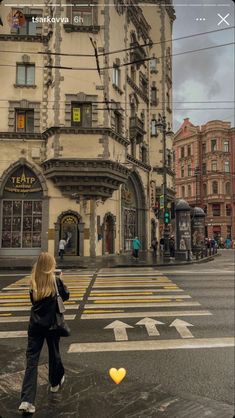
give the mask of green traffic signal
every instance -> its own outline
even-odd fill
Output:
[[[164,222],[165,224],[169,224],[170,222],[170,213],[168,209],[166,209],[164,213]]]

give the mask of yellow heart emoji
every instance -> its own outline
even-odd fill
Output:
[[[117,384],[121,383],[124,378],[125,378],[126,374],[126,370],[123,368],[118,369],[118,371],[116,368],[112,368],[109,370],[109,374],[113,381]]]

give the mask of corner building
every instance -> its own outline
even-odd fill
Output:
[[[163,171],[164,166],[162,133],[156,129],[155,122],[159,113],[166,116],[167,122],[172,123],[172,106],[171,43],[174,9],[170,4],[162,6],[160,1],[141,1],[141,6],[130,0],[127,7],[122,1],[106,2],[95,0],[86,3],[78,0],[74,3],[67,0],[67,7],[54,7],[52,1],[47,1],[44,9],[33,7],[29,0],[21,10],[25,17],[25,24],[17,29],[9,26],[10,7],[2,7],[1,14],[3,25],[0,29],[1,60],[5,65],[0,67],[1,88],[0,147],[0,256],[37,255],[42,249],[58,255],[58,244],[61,237],[67,240],[66,254],[73,256],[92,256],[127,252],[131,249],[131,242],[135,235],[139,236],[144,250],[149,248],[152,237],[159,233],[160,226],[153,212],[158,196],[162,193]],[[169,203],[173,199],[172,138],[168,137],[166,141],[167,165],[167,194]],[[97,61],[94,54],[95,49],[98,55]]]
[[[210,238],[235,238],[235,128],[231,127],[231,123],[218,120],[210,121],[200,127],[192,124],[187,117],[175,135],[174,143],[176,181],[176,198],[185,198],[192,207],[197,206],[203,208],[206,214],[205,224],[206,226],[206,236]]]

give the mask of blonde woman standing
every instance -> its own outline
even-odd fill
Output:
[[[56,290],[56,284],[59,293],[63,301],[69,299],[69,293],[67,288],[59,277],[55,278],[55,273],[56,263],[54,257],[46,252],[44,252],[39,255],[38,259],[33,268],[31,277],[30,296],[32,305],[28,329],[28,344],[26,354],[27,364],[21,392],[21,403],[18,410],[28,413],[34,413],[36,409],[34,405],[35,401],[37,385],[37,374],[38,362],[45,338],[47,343],[49,356],[49,381],[51,385],[50,392],[57,392],[64,381],[64,368],[60,357],[59,344],[60,336],[54,331],[50,330],[55,322],[56,314],[58,308]]]

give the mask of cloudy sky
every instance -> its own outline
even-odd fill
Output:
[[[230,45],[193,53],[176,56],[173,57],[173,73],[174,81],[173,85],[174,117],[174,130],[177,130],[185,117],[189,117],[192,123],[196,125],[200,125],[212,119],[220,119],[231,122],[234,127],[234,103],[225,101],[234,101],[234,45]],[[174,4],[176,16],[174,27],[173,39],[199,33],[204,32],[228,28],[234,26],[234,2],[231,0],[193,0],[189,1],[183,0],[174,0]],[[173,42],[173,54],[186,51],[233,42],[234,42],[234,28],[219,32],[176,41]],[[219,24],[221,19],[218,14],[224,17],[229,13],[229,15],[226,19],[230,26],[223,22]],[[198,18],[204,18],[205,20],[195,20]],[[200,102],[198,103],[185,103],[187,102]],[[222,100],[225,103],[217,103]],[[201,110],[191,110],[197,108]],[[214,107],[216,110],[209,109]]]

